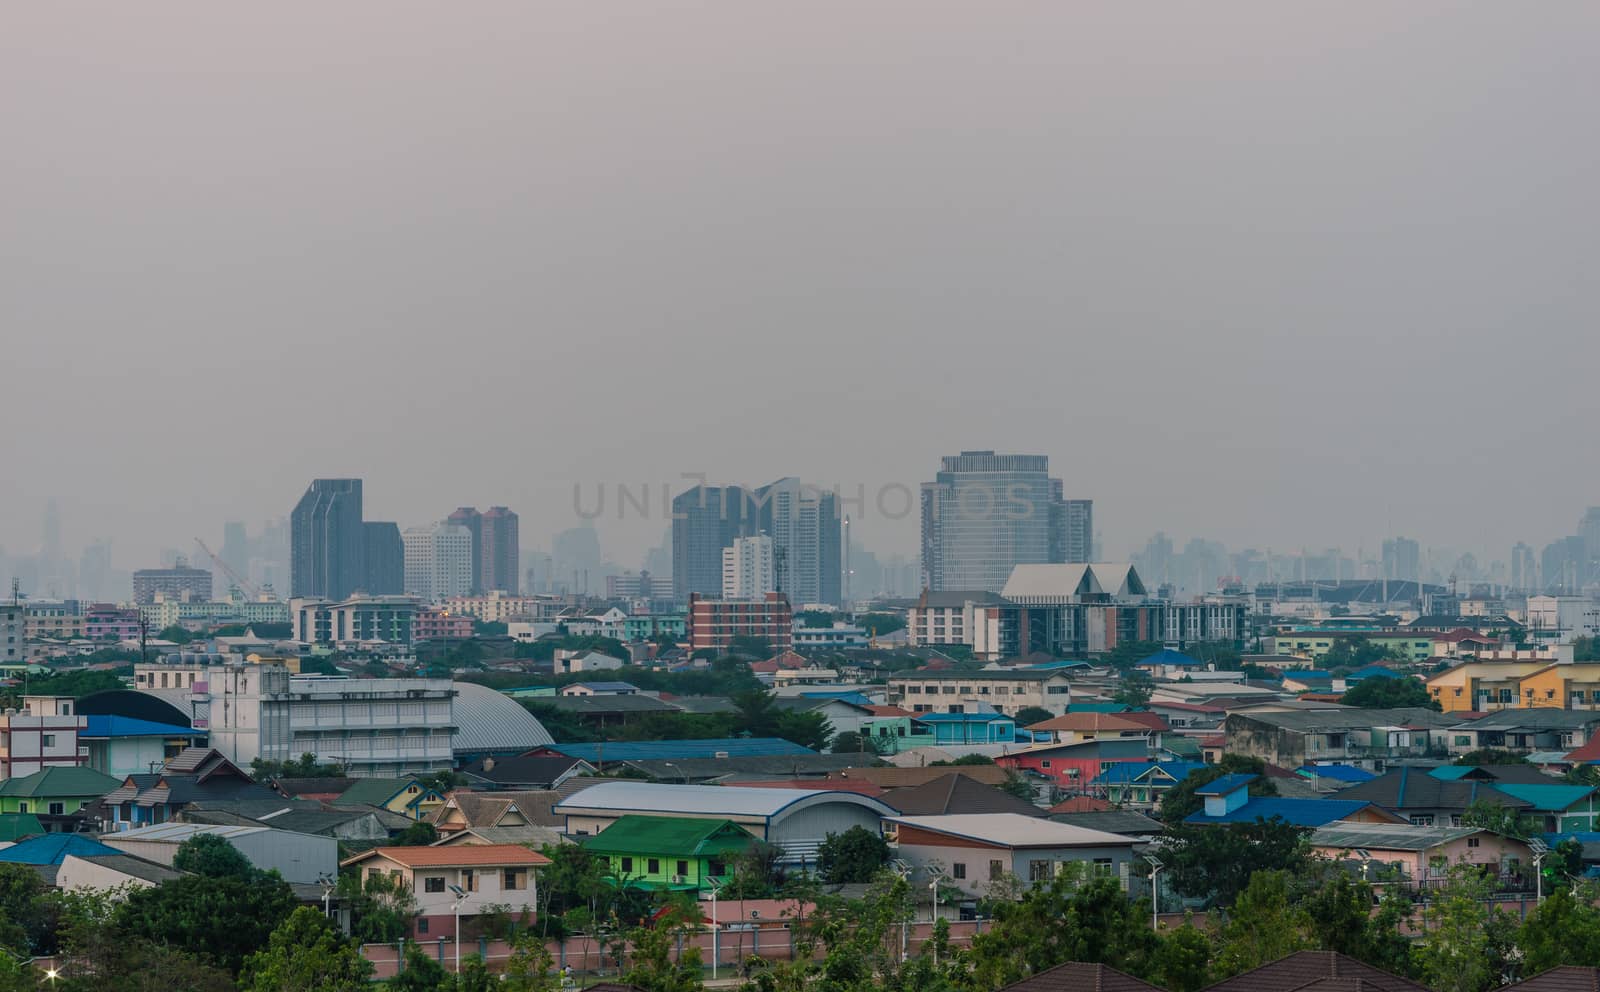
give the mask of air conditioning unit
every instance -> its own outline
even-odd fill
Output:
[[[686,876],[676,875],[671,878],[672,884],[678,885],[687,884],[688,880]]]
[[[716,759],[729,759],[731,756],[729,752],[725,751],[719,751],[714,753],[713,757]]]

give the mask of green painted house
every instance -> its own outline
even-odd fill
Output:
[[[0,814],[29,813],[44,817],[71,817],[80,813],[83,807],[92,803],[120,787],[121,781],[87,767],[56,766],[44,769],[31,775],[0,781]]]
[[[586,850],[608,862],[611,876],[622,884],[647,888],[692,891],[712,888],[728,876],[733,861],[756,841],[755,836],[729,820],[624,815],[582,845]]]

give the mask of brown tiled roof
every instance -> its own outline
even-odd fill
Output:
[[[1427,992],[1424,986],[1381,970],[1341,954],[1323,951],[1302,951],[1209,986],[1205,992],[1336,992]]]
[[[828,780],[843,778],[866,780],[886,789],[916,787],[952,773],[962,774],[984,784],[997,785],[1007,780],[1008,771],[996,765],[963,765],[958,766],[932,766],[903,768],[894,766],[874,767],[851,767],[828,776]]]
[[[755,780],[739,780],[737,786],[744,788],[780,788],[800,790],[815,790],[820,788],[832,791],[849,792],[876,798],[884,795],[886,790],[874,783],[862,780],[833,778],[822,780],[813,778],[807,779]]]
[[[1001,992],[1163,992],[1160,988],[1104,965],[1067,962],[1005,987]]]
[[[550,860],[542,854],[520,845],[460,845],[443,847],[425,846],[378,847],[346,860],[344,864],[353,864],[374,857],[383,857],[410,868],[427,867],[469,867],[506,865],[519,866],[540,866],[549,864]]]
[[[1151,728],[1140,722],[1129,719],[1122,714],[1113,714],[1093,712],[1082,712],[1065,714],[1042,722],[1031,725],[1026,729],[1037,731],[1121,731],[1126,732],[1147,731]]]
[[[992,786],[978,782],[969,777],[951,772],[921,786],[890,790],[882,796],[884,801],[905,815],[942,815],[960,813],[1015,813],[1041,818],[1046,812],[1035,805]]]
[[[1093,812],[1099,812],[1109,810],[1112,806],[1107,800],[1097,797],[1083,795],[1069,797],[1049,809],[1047,813],[1054,814]]]
[[[1517,990],[1521,992],[1600,992],[1600,968],[1572,966],[1561,966],[1549,970],[1508,987],[1505,991]]]

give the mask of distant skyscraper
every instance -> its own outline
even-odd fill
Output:
[[[296,597],[321,597],[337,601],[344,600],[364,584],[365,533],[362,524],[362,481],[358,479],[315,479],[291,514],[291,596]]]
[[[758,508],[757,527],[772,538],[776,587],[797,607],[809,604],[838,605],[841,601],[842,559],[841,536],[842,531],[836,496],[832,492],[805,485],[798,478],[786,477],[756,490],[751,500]]]
[[[475,559],[480,593],[498,590],[516,594],[519,589],[519,570],[520,552],[518,515],[504,506],[493,506],[482,514]]]
[[[466,596],[472,593],[472,536],[470,530],[463,526],[444,522],[426,526],[407,528],[403,535],[404,553],[404,591],[431,601],[451,596]]]
[[[1538,589],[1536,560],[1532,547],[1520,542],[1512,548],[1510,567],[1510,585],[1513,590],[1526,592]]]
[[[1047,455],[1000,455],[989,449],[944,457],[934,481],[922,484],[922,526],[921,530],[923,585],[933,591],[1001,591],[1016,564],[1048,563],[1066,554],[1066,515],[1060,482],[1049,479]]]
[[[1421,562],[1420,547],[1417,541],[1401,537],[1384,540],[1382,547],[1382,555],[1385,579],[1402,581],[1418,581],[1421,577]]]
[[[1061,479],[1050,479],[1052,494],[1051,513],[1051,540],[1052,550],[1050,561],[1054,563],[1094,563],[1093,538],[1092,500],[1063,498]]]
[[[472,593],[478,594],[484,591],[478,579],[481,570],[482,514],[473,507],[458,507],[446,519],[446,523],[466,528],[472,536],[472,564],[473,584]]]
[[[237,574],[243,576],[248,574],[251,555],[245,524],[241,521],[226,521],[224,525],[223,540],[220,552],[221,560]]]
[[[760,527],[747,490],[737,486],[716,487],[700,485],[679,495],[672,500],[672,575],[674,600],[686,603],[691,593],[713,598],[721,595],[722,550],[730,546],[737,537],[754,535]]]
[[[405,554],[400,530],[396,522],[363,522],[364,543],[364,580],[362,588],[371,595],[389,595],[404,593],[405,569]]]
[[[758,600],[775,590],[774,549],[773,539],[768,534],[736,538],[731,546],[722,550],[723,568],[722,599]]]

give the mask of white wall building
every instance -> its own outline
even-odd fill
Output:
[[[727,600],[758,600],[776,589],[774,563],[774,541],[769,535],[758,535],[736,538],[732,545],[722,550],[722,599]]]
[[[22,662],[26,657],[26,607],[14,604],[0,605],[0,663],[13,664]]]
[[[87,747],[80,745],[78,735],[86,727],[86,719],[75,712],[75,699],[65,697],[25,696],[21,710],[7,709],[0,717],[0,780],[34,774],[49,767],[78,766],[87,763]]]
[[[1594,637],[1600,634],[1600,604],[1591,598],[1578,596],[1546,596],[1528,596],[1526,609],[1528,633],[1536,640],[1569,644],[1579,637]]]
[[[473,552],[472,533],[465,527],[441,522],[426,526],[407,528],[403,534],[405,585],[407,591],[429,602],[470,595],[473,585]]]
[[[338,871],[338,842],[334,837],[307,834],[261,826],[221,825],[171,822],[109,834],[100,838],[102,843],[127,853],[162,865],[171,866],[181,843],[204,833],[223,837],[258,870],[277,870],[290,883],[313,884],[324,878],[336,878]]]

